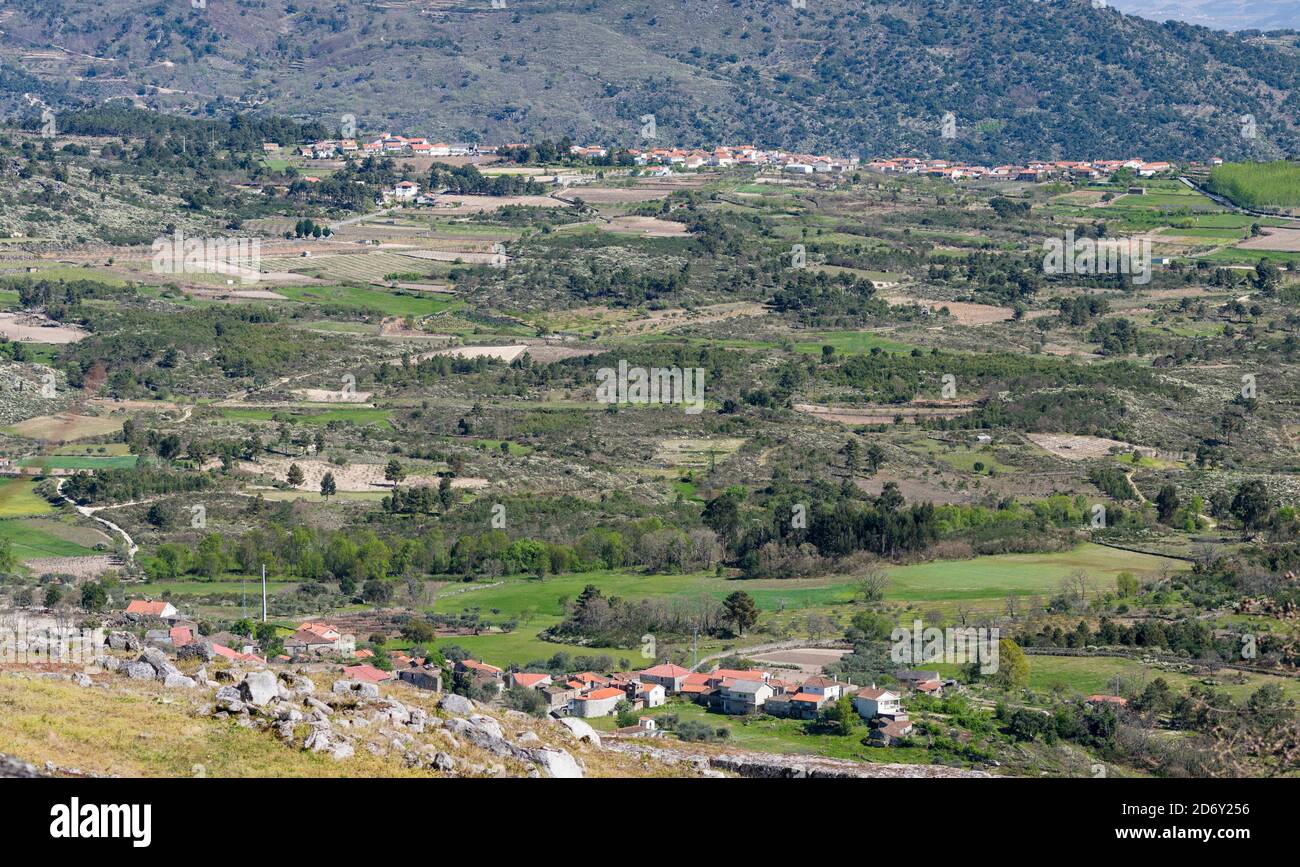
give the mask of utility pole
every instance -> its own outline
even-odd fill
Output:
[[[266,579],[266,569],[265,564],[262,564],[262,623],[267,623],[267,602]]]

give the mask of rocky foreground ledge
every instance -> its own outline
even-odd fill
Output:
[[[714,754],[703,754],[640,743],[611,741],[605,746],[614,751],[638,754],[662,763],[687,763],[703,776],[734,776],[763,779],[793,779],[966,778],[990,778],[997,776],[987,772],[934,765],[887,763],[864,763],[820,757],[730,751]]]

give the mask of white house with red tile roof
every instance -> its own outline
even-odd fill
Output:
[[[128,604],[125,613],[136,618],[147,617],[153,617],[163,619],[169,619],[179,617],[179,612],[171,603],[161,600],[133,600]]]
[[[897,692],[873,686],[860,689],[854,696],[853,703],[855,709],[863,719],[869,720],[879,716],[893,716],[902,714],[901,697]]]
[[[292,655],[331,652],[343,654],[351,654],[357,649],[354,636],[342,632],[328,623],[308,621],[300,625],[293,635],[284,641],[285,650]]]
[[[397,183],[389,194],[395,199],[401,201],[407,201],[415,199],[418,195],[420,191],[420,185],[414,182],[405,180]]]
[[[661,706],[666,702],[666,690],[660,683],[646,683],[644,682],[637,685],[636,697],[642,700],[644,708],[649,708]]]
[[[553,681],[549,674],[524,672],[511,672],[509,676],[510,685],[533,689],[537,689],[543,687],[552,685]]]
[[[233,661],[242,662],[253,662],[264,664],[266,660],[263,658],[251,653],[239,652],[221,644],[213,643],[212,648],[214,654]]]
[[[828,700],[838,700],[845,692],[844,685],[832,678],[818,675],[805,681],[799,691],[803,693],[816,694],[824,697]]]

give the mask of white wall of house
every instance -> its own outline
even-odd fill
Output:
[[[615,705],[626,697],[621,695],[604,699],[588,700],[573,699],[570,703],[570,712],[572,716],[587,718],[607,716],[614,712]]]
[[[882,695],[876,698],[871,698],[860,694],[854,697],[853,704],[859,715],[865,719],[870,719],[883,714],[896,714],[902,712],[899,696],[886,690]]]

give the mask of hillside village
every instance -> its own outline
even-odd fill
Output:
[[[982,166],[916,157],[882,157],[867,159],[790,152],[779,149],[764,149],[749,145],[722,145],[710,150],[666,147],[617,149],[604,145],[569,145],[569,156],[593,164],[626,165],[648,168],[651,175],[663,173],[663,169],[683,171],[736,167],[773,168],[792,175],[836,175],[861,169],[882,174],[918,175],[956,180],[1011,180],[1041,182],[1056,177],[1102,180],[1121,170],[1129,170],[1139,177],[1150,178],[1176,170],[1176,165],[1167,161],[1149,161],[1139,158],[1092,160],[1029,161],[1021,165]],[[525,144],[496,145],[431,143],[427,139],[386,133],[370,140],[331,139],[312,142],[295,149],[300,157],[316,160],[336,159],[356,155],[376,155],[481,158],[528,148]],[[277,153],[283,148],[278,143],[263,144],[266,153]],[[1221,165],[1223,160],[1215,156],[1208,165]]]
[[[889,746],[905,739],[914,730],[902,701],[908,695],[942,696],[945,689],[961,691],[959,683],[934,671],[900,670],[893,674],[900,686],[892,689],[775,669],[736,669],[720,667],[698,672],[666,661],[636,671],[579,671],[555,673],[502,668],[464,656],[437,663],[402,651],[390,653],[357,646],[356,637],[325,621],[305,621],[278,644],[284,652],[268,658],[255,639],[229,632],[201,633],[199,622],[182,614],[169,601],[137,599],[130,602],[119,618],[105,622],[100,631],[117,629],[112,644],[148,648],[182,659],[216,660],[308,674],[326,673],[348,682],[367,684],[401,683],[424,691],[453,693],[498,705],[507,690],[526,690],[539,696],[533,713],[559,720],[617,717],[621,720],[672,703],[690,702],[720,716],[753,717],[761,715],[807,721],[816,720],[827,707],[845,701],[869,728],[865,741],[874,746]],[[659,738],[664,735],[653,716],[641,715],[635,723],[610,730],[613,737]],[[30,642],[54,662],[72,651],[55,640],[47,644],[33,632]],[[8,641],[8,654],[29,650]],[[193,685],[177,678],[176,684]]]

